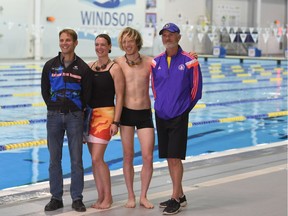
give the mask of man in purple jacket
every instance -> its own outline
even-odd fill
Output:
[[[180,208],[187,204],[186,198],[184,194],[182,186],[183,168],[182,160],[185,160],[186,154],[189,113],[193,108],[202,95],[202,79],[201,70],[198,61],[187,52],[183,51],[179,44],[181,37],[179,27],[172,23],[167,23],[158,34],[162,36],[162,41],[166,51],[155,57],[152,63],[152,87],[155,100],[154,104],[158,142],[159,158],[167,158],[169,171],[173,186],[171,199],[160,203],[160,207],[164,208],[163,214],[175,214],[179,212]]]

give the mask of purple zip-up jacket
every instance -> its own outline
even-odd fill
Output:
[[[182,114],[187,111],[191,111],[196,104],[198,100],[202,98],[202,76],[201,71],[198,60],[194,58],[186,52],[179,46],[178,51],[176,55],[171,57],[170,68],[168,68],[167,57],[166,53],[164,52],[154,58],[152,62],[152,71],[151,82],[154,98],[155,100],[154,107],[156,114],[158,117],[166,120],[174,118]]]

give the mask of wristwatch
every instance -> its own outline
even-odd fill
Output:
[[[111,123],[115,125],[118,127],[120,126],[120,122],[114,121]]]

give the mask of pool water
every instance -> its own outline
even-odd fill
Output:
[[[189,115],[188,141],[187,156],[191,157],[199,155],[246,147],[266,143],[270,143],[287,140],[287,61],[279,65],[272,61],[249,61],[239,64],[239,60],[210,59],[206,61],[200,58],[201,67],[203,76],[203,97]],[[1,139],[0,144],[0,189],[15,187],[48,180],[49,155],[46,145],[46,109],[40,94],[40,83],[42,64],[4,64],[0,65],[0,130]],[[116,135],[108,146],[105,158],[111,170],[122,169],[122,149],[120,137]],[[70,177],[70,165],[68,149],[65,140],[63,151],[63,159],[62,164],[65,177]],[[91,161],[87,146],[84,145],[83,161],[86,175],[91,174]],[[142,164],[139,142],[135,134],[135,156],[134,165]],[[155,162],[159,161],[158,154],[157,136],[156,135],[154,155]],[[150,91],[152,103],[153,104],[152,92]]]

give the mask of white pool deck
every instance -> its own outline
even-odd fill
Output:
[[[287,154],[288,140],[281,142],[261,145],[192,157],[185,160],[184,167],[185,171],[184,175],[183,184],[188,203],[177,215],[186,216],[287,216]],[[69,179],[65,180],[64,208],[51,212],[44,212],[44,206],[49,202],[50,198],[48,182],[27,186],[8,189],[0,191],[0,215],[7,216],[37,216],[48,215],[71,216],[78,215],[84,216],[101,215],[105,216],[150,215],[162,215],[162,209],[158,208],[158,203],[169,198],[171,191],[171,183],[166,162],[154,164],[154,172],[149,191],[148,197],[155,205],[154,209],[146,209],[138,205],[133,209],[128,209],[123,206],[127,197],[125,182],[121,170],[111,172],[112,180],[112,190],[114,202],[111,209],[107,210],[97,210],[90,207],[97,198],[96,188],[92,176],[85,176],[84,203],[87,207],[87,211],[83,213],[75,212],[71,207],[71,200],[69,192]],[[134,185],[136,194],[139,196],[139,189],[140,184],[139,171],[141,167],[135,167],[136,172]]]

